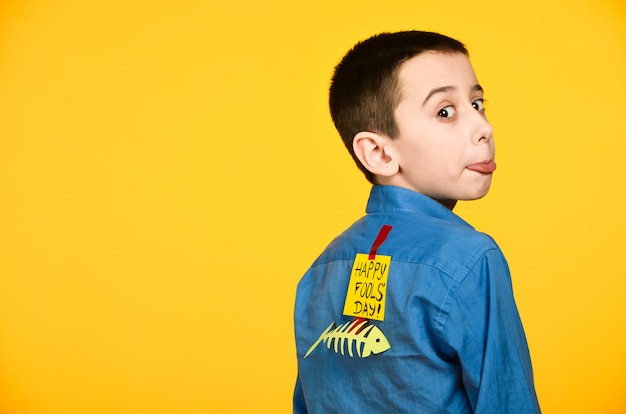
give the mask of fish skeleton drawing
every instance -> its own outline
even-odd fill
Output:
[[[367,319],[357,318],[352,321],[337,326],[333,321],[310,348],[303,358],[306,358],[321,342],[325,343],[328,349],[334,348],[334,352],[344,355],[344,344],[347,349],[349,357],[353,357],[353,347],[360,358],[366,358],[373,354],[378,354],[390,349],[391,346],[381,330],[373,324],[369,324]]]

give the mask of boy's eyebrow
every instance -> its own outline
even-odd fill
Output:
[[[456,87],[452,86],[444,86],[442,87],[436,88],[430,91],[429,93],[423,102],[422,106],[426,106],[425,105],[430,98],[434,95],[456,89]],[[484,91],[481,85],[477,84],[472,87],[472,91],[480,92]]]

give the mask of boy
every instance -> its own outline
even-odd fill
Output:
[[[294,395],[294,413],[540,413],[534,388],[532,370],[524,332],[513,297],[509,268],[497,244],[488,236],[478,232],[451,211],[458,200],[474,200],[487,194],[495,168],[493,130],[485,116],[482,90],[470,64],[467,50],[459,41],[434,33],[413,31],[379,34],[356,45],[336,67],[330,90],[330,107],[333,121],[358,166],[373,185],[367,207],[367,214],[334,240],[313,264],[298,285],[295,310],[295,329],[299,372]]]

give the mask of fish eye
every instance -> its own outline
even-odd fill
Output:
[[[484,105],[484,100],[482,99],[478,99],[473,102],[472,101],[472,106],[478,111],[482,112],[485,110]]]
[[[436,116],[438,116],[442,118],[450,118],[455,115],[456,112],[454,108],[450,105],[449,105],[440,109]]]

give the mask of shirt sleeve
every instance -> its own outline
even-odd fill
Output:
[[[506,261],[499,249],[494,248],[481,255],[468,269],[467,275],[457,277],[450,289],[450,307],[446,323],[443,329],[443,339],[457,356],[461,366],[463,382],[469,402],[476,414],[516,414],[541,413],[536,395],[529,352],[525,335],[513,295],[510,273]]]

